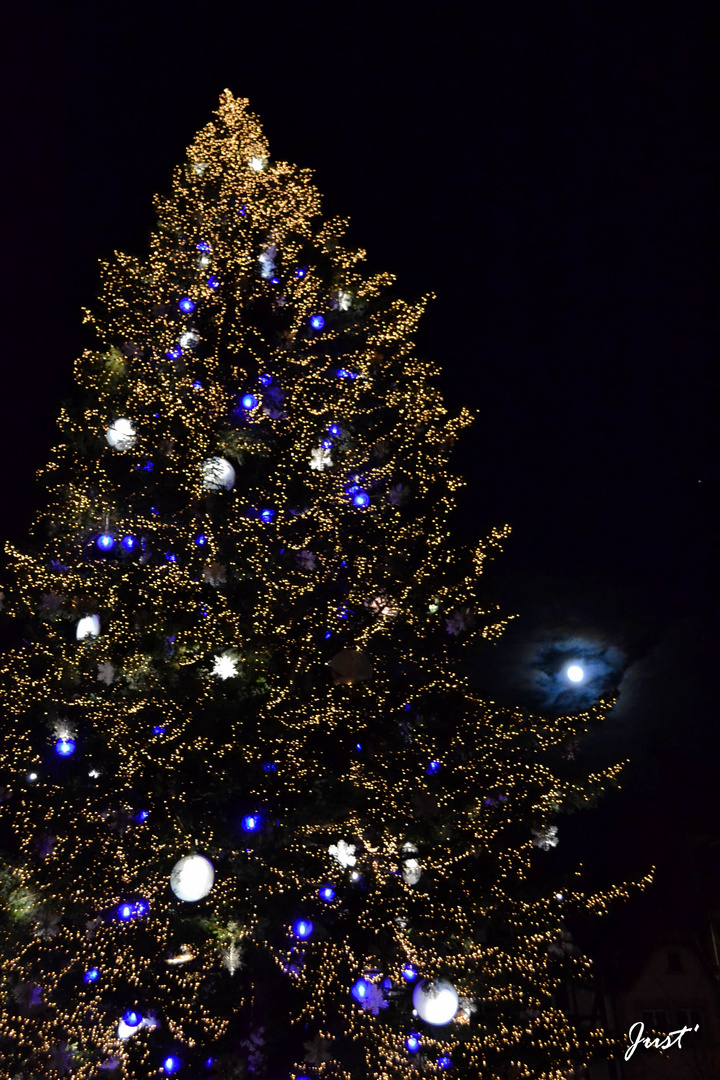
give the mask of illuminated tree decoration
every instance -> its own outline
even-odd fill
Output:
[[[466,649],[495,641],[508,621],[484,596],[482,572],[510,533],[504,525],[471,545],[452,539],[460,480],[450,458],[472,415],[448,412],[438,388],[439,368],[414,345],[429,295],[403,300],[391,274],[368,272],[364,252],[348,246],[344,220],[326,217],[310,171],[273,158],[249,103],[226,92],[156,201],[157,222],[142,256],[115,255],[102,267],[100,295],[86,319],[95,338],[75,363],[76,399],[61,410],[33,527],[22,546],[7,545],[0,592],[23,641],[4,650],[0,674],[0,965],[12,975],[0,996],[0,1078],[72,1076],[73,1080],[146,1080],[164,1075],[329,1080],[418,1080],[449,1070],[459,1080],[559,1080],[588,1063],[603,1037],[571,1023],[559,1006],[558,987],[588,978],[589,962],[563,935],[571,913],[604,912],[628,887],[587,894],[578,875],[558,882],[545,852],[557,839],[556,819],[617,782],[618,766],[587,775],[561,758],[563,749],[602,719],[610,701],[564,717],[540,717],[480,700],[462,673]],[[547,864],[544,885],[533,877],[538,862]]]
[[[76,747],[75,741],[71,738],[59,738],[55,744],[55,753],[62,757],[68,757],[74,754]]]
[[[170,877],[170,887],[175,896],[182,901],[192,903],[203,899],[209,894],[214,882],[214,869],[212,863],[206,858],[198,854],[191,854],[180,859],[173,868]]]
[[[431,1025],[440,1026],[448,1024],[456,1015],[458,1008],[458,996],[453,986],[445,980],[431,981],[423,981],[418,984],[413,992],[413,1004],[419,1016]]]
[[[78,621],[76,628],[76,639],[79,641],[96,638],[100,635],[100,619],[98,615],[85,616]]]
[[[135,444],[137,440],[136,432],[133,422],[126,418],[120,418],[115,420],[106,432],[106,438],[108,443],[112,448],[122,452],[132,448]]]
[[[232,490],[236,476],[234,468],[226,459],[219,457],[213,457],[206,460],[202,466],[203,483],[206,489],[210,491]]]

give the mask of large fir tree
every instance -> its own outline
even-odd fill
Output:
[[[556,986],[587,973],[588,962],[568,944],[565,916],[580,905],[602,911],[609,897],[537,882],[531,867],[555,841],[555,816],[596,796],[617,770],[576,781],[560,774],[552,752],[602,714],[540,719],[478,701],[457,672],[459,651],[472,637],[497,637],[504,621],[477,596],[482,563],[500,547],[506,528],[469,551],[448,541],[449,519],[460,482],[448,469],[449,455],[470,414],[449,418],[433,381],[437,371],[413,353],[412,336],[425,303],[399,300],[388,275],[362,275],[363,252],[342,247],[343,221],[324,221],[309,171],[270,161],[265,139],[246,102],[225,92],[214,121],[198,134],[159,209],[146,259],[117,255],[104,269],[100,301],[88,316],[99,342],[76,363],[77,399],[60,413],[60,439],[43,474],[47,494],[24,549],[10,549],[3,592],[24,641],[6,657],[2,691],[1,924],[4,961],[0,1035],[0,1077],[147,1077],[177,1072],[179,1079],[246,1077],[346,1080],[440,1076],[555,1078],[570,1076],[591,1049],[556,1004]]]

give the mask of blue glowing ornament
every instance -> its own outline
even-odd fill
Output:
[[[293,929],[294,934],[299,938],[304,940],[310,937],[313,931],[313,925],[311,921],[302,919],[295,922]]]
[[[135,913],[141,916],[146,915],[149,911],[149,903],[145,900],[140,900],[135,906]]]
[[[392,989],[392,980],[389,978],[384,978],[382,985],[383,989],[388,990]]]
[[[304,278],[308,272],[306,267],[298,267],[295,272],[296,277],[300,279]]]
[[[275,511],[271,509],[265,509],[261,511],[260,516],[261,520],[266,523],[270,523],[273,519],[275,515]]]
[[[121,544],[125,551],[132,552],[137,546],[137,539],[131,535],[127,535],[121,539]]]
[[[185,297],[180,300],[178,305],[181,311],[187,314],[192,313],[195,308],[195,304],[190,297]]]
[[[219,279],[215,275],[211,275],[207,280],[207,286],[212,290],[216,290],[219,285]]]
[[[322,330],[325,324],[324,316],[317,314],[310,317],[309,323],[312,329],[318,331]]]
[[[118,917],[123,921],[128,921],[133,917],[134,911],[133,905],[124,902],[118,909]]]
[[[195,539],[195,544],[199,546],[204,546],[207,542],[207,537],[203,534],[199,534]]]
[[[76,746],[75,741],[70,738],[59,738],[55,744],[55,752],[60,756],[65,757],[69,757],[75,752]]]
[[[182,355],[182,349],[179,347],[174,347],[166,351],[165,355],[168,359],[175,360],[180,359]]]
[[[259,381],[262,386],[266,387],[270,385],[272,381],[272,377],[267,374],[261,374],[259,377]]]
[[[199,380],[195,380],[192,385],[193,385],[193,388],[198,389],[202,389],[202,384]]]
[[[250,814],[243,817],[241,824],[243,831],[248,832],[256,832],[260,825],[260,818],[259,814]]]
[[[89,984],[93,982],[98,980],[100,976],[100,970],[96,967],[87,970],[84,974],[83,979],[83,983]]]
[[[403,978],[406,982],[410,982],[414,981],[418,977],[418,973],[415,967],[410,964],[406,964],[403,968],[401,973]]]
[[[175,554],[169,552],[165,552],[165,557],[167,561],[172,563],[176,562],[176,558]]]
[[[102,551],[106,552],[111,550],[114,547],[115,541],[112,535],[107,533],[104,533],[97,537],[96,542],[97,547]]]
[[[362,745],[359,743],[357,743],[356,745],[356,749],[359,753],[362,749]]]
[[[244,410],[249,411],[254,410],[258,404],[258,398],[253,394],[245,394],[241,400],[241,406]]]
[[[141,467],[145,471],[150,472],[152,471],[154,466],[152,462],[147,462]]]
[[[158,508],[155,506],[151,506],[150,509],[153,515],[157,516],[159,512]]]
[[[180,1069],[182,1062],[176,1055],[170,1055],[165,1058],[162,1065],[163,1071],[167,1074],[172,1074],[176,1072]]]
[[[337,438],[341,436],[341,428],[336,424],[331,424],[328,429],[329,433],[332,437]]]
[[[362,977],[352,986],[351,993],[357,1002],[362,1002],[366,999],[370,989],[370,983]]]
[[[152,731],[152,734],[157,735],[164,734],[166,730],[165,726],[155,726]]]
[[[321,900],[328,903],[332,902],[335,898],[336,894],[335,889],[329,885],[325,885],[319,889],[318,894]]]
[[[360,508],[366,508],[370,503],[370,498],[366,491],[358,491],[353,496],[352,500],[355,507]]]
[[[207,253],[211,252],[211,245],[206,241],[200,241],[196,246],[196,250],[200,252]]]
[[[147,819],[149,815],[149,811],[145,810],[141,810],[135,817],[135,819],[138,823],[142,823]]]
[[[330,631],[327,631],[324,636],[325,640],[328,640],[332,635]]]
[[[441,766],[439,761],[435,760],[430,763],[427,768],[426,773],[430,775],[436,775],[440,770]]]
[[[131,1028],[138,1027],[142,1021],[142,1017],[136,1010],[127,1010],[123,1016],[123,1020],[126,1025]]]
[[[215,1060],[211,1057],[210,1057],[206,1060],[205,1064],[205,1068],[209,1068],[213,1065],[214,1061]]]
[[[447,1069],[451,1067],[452,1063],[451,1059],[447,1056],[444,1055],[437,1059],[437,1064],[439,1068],[443,1069]]]
[[[237,214],[243,218],[246,214],[246,207],[245,205],[241,205],[239,209],[237,210]]]
[[[273,762],[268,762],[263,765],[263,770],[266,772],[277,772],[277,763]]]
[[[278,277],[274,277],[270,279],[270,283],[273,285],[277,285],[280,283],[280,279]]]
[[[413,1033],[408,1035],[405,1041],[405,1046],[409,1052],[415,1052],[419,1050],[421,1044],[421,1040],[419,1035]]]
[[[342,368],[337,370],[336,374],[338,378],[354,380],[359,376],[355,373],[351,372],[346,369]]]

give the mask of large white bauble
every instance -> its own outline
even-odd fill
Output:
[[[235,471],[232,465],[225,459],[221,457],[214,457],[206,460],[202,466],[203,481],[205,488],[211,491],[231,490],[235,482]]]
[[[430,982],[425,980],[416,986],[413,995],[413,1004],[419,1016],[429,1024],[440,1026],[448,1023],[453,1019],[457,1012],[459,1004],[457,993],[450,983],[442,981]]]
[[[115,420],[107,431],[106,436],[107,441],[112,448],[120,451],[124,451],[134,446],[137,437],[135,428],[132,422],[126,418],[120,418]]]
[[[97,638],[100,634],[100,620],[98,615],[84,616],[78,621],[76,631],[76,638],[78,641],[90,638]]]
[[[209,894],[214,882],[214,871],[211,861],[198,854],[191,854],[180,859],[173,867],[170,878],[170,886],[172,891],[177,898],[186,902],[197,902]]]

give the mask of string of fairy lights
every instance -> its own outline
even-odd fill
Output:
[[[560,780],[541,757],[600,718],[607,705],[573,717],[534,718],[477,700],[454,670],[458,649],[474,637],[497,638],[509,619],[483,606],[478,577],[510,532],[498,527],[470,552],[449,544],[449,518],[463,482],[448,467],[453,446],[473,418],[468,410],[449,418],[434,383],[438,370],[415,356],[413,337],[428,298],[410,304],[392,296],[393,275],[362,276],[363,253],[342,247],[343,220],[324,221],[310,171],[271,161],[267,141],[245,101],[224,92],[214,120],[197,135],[167,197],[155,199],[159,219],[145,261],[118,253],[103,267],[99,303],[86,316],[100,342],[75,362],[79,404],[59,414],[60,440],[42,474],[46,499],[23,550],[8,546],[7,596],[11,612],[31,626],[29,641],[8,656],[3,670],[0,763],[9,796],[0,806],[0,822],[13,838],[1,874],[2,948],[13,964],[0,1012],[1,1080],[48,1068],[88,1080],[103,1066],[130,1080],[165,1075],[231,1077],[234,1062],[303,1031],[287,1080],[395,1080],[434,1076],[557,1080],[602,1038],[581,1037],[553,1002],[560,981],[588,974],[588,962],[573,950],[557,959],[567,911],[584,907],[601,913],[628,894],[627,885],[588,896],[578,887],[523,900],[535,848],[532,831],[617,782],[619,766],[578,781]],[[212,874],[196,902],[182,901],[169,885],[182,857]],[[423,1020],[424,987],[435,979],[458,1004],[450,1021]]]

